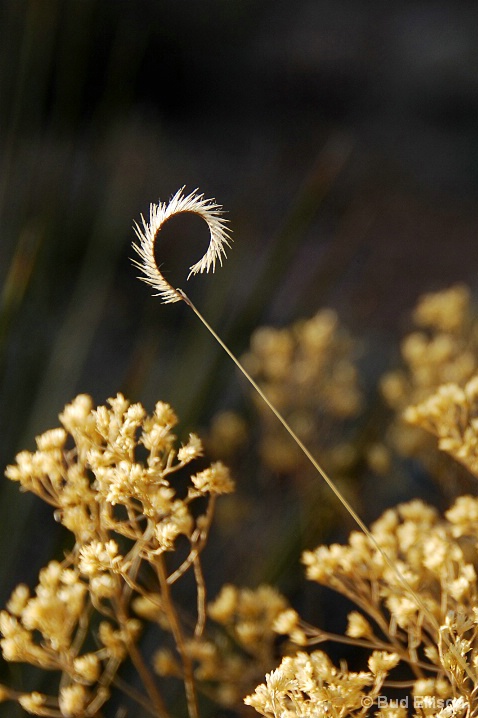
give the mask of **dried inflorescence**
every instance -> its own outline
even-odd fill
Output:
[[[440,385],[451,382],[462,383],[470,378],[478,365],[478,320],[473,311],[470,292],[464,285],[456,285],[447,290],[421,297],[413,313],[412,319],[417,328],[402,341],[401,352],[407,369],[391,372],[382,379],[382,389],[386,399],[393,408],[399,410],[424,399]]]
[[[345,472],[353,462],[355,454],[351,443],[338,437],[344,434],[344,421],[356,416],[361,409],[362,397],[358,385],[358,373],[352,357],[356,347],[347,332],[340,326],[336,313],[331,310],[321,310],[311,319],[298,321],[284,328],[261,327],[253,333],[249,352],[243,358],[243,364],[275,406],[282,414],[299,437],[334,475]],[[274,472],[299,476],[309,471],[309,465],[299,448],[292,441],[284,440],[283,429],[265,404],[254,393],[253,398],[260,418],[261,428],[259,451],[264,465]]]
[[[205,626],[205,599],[200,560],[210,527],[216,496],[233,491],[234,485],[227,468],[219,461],[191,475],[189,483],[181,492],[175,484],[175,475],[203,453],[201,442],[193,433],[179,449],[173,430],[178,420],[171,406],[159,401],[150,417],[140,404],[131,404],[120,394],[95,410],[90,396],[80,395],[60,414],[61,427],[37,436],[37,451],[18,453],[15,464],[7,467],[6,476],[54,506],[56,519],[74,534],[75,545],[62,564],[54,561],[40,572],[39,583],[32,596],[25,585],[18,586],[0,617],[1,645],[5,660],[26,662],[61,674],[59,693],[54,697],[4,690],[3,699],[17,699],[26,711],[36,715],[75,717],[95,716],[109,694],[120,664],[129,656],[144,682],[145,700],[158,715],[167,715],[160,694],[137,646],[142,624],[133,611],[143,618],[145,605],[150,608],[147,617],[173,636],[190,705],[195,703],[191,660],[185,647],[187,637],[170,596],[171,586],[191,568],[198,584],[197,636]],[[99,625],[94,631],[96,650],[84,650],[93,625]],[[189,548],[176,560],[176,545],[181,538]],[[143,568],[147,568],[148,591],[142,586]],[[201,511],[192,509],[200,498]]]
[[[418,302],[412,317],[416,329],[403,339],[401,350],[404,367],[385,374],[381,381],[381,391],[388,405],[394,410],[396,417],[389,428],[384,444],[374,446],[370,452],[371,465],[375,468],[383,467],[383,473],[389,472],[392,455],[396,451],[400,456],[418,458],[431,476],[435,478],[447,494],[452,496],[471,488],[465,472],[461,471],[459,466],[438,455],[430,438],[424,432],[418,432],[403,420],[403,413],[409,406],[418,404],[425,400],[443,384],[454,383],[463,387],[478,369],[478,317],[473,306],[470,292],[466,286],[458,283],[445,291],[423,295]]]
[[[405,419],[411,424],[425,429],[438,438],[438,447],[463,464],[474,476],[478,477],[478,376],[474,376],[463,388],[456,384],[447,384],[442,386],[432,395],[420,404],[408,408],[404,414]]]
[[[221,264],[226,252],[226,247],[230,247],[231,237],[227,227],[227,220],[222,217],[222,206],[194,191],[185,196],[183,186],[171,199],[168,203],[150,204],[150,221],[148,223],[142,215],[142,228],[136,222],[135,231],[140,243],[132,245],[140,259],[134,263],[142,273],[141,279],[154,288],[165,303],[172,303],[180,301],[185,298],[182,291],[172,287],[166,279],[157,264],[155,256],[155,248],[160,230],[169,219],[181,213],[190,213],[197,214],[207,223],[210,233],[210,241],[208,249],[202,258],[190,267],[190,275],[205,272],[214,271],[217,263]]]
[[[316,650],[309,654],[300,652],[293,656],[284,658],[279,667],[266,676],[266,683],[258,686],[254,693],[245,698],[245,703],[267,718],[281,718],[343,716],[364,715],[367,707],[373,705],[379,695],[390,670],[399,662],[399,656],[394,653],[375,651],[370,658],[368,663],[369,671],[351,672],[346,667],[336,668],[324,652]]]
[[[477,710],[478,624],[476,567],[478,563],[478,499],[464,495],[451,507],[442,519],[436,510],[417,500],[387,511],[372,527],[372,535],[411,588],[411,592],[363,533],[352,532],[348,545],[321,546],[303,554],[308,579],[333,589],[352,601],[359,608],[349,614],[346,636],[336,636],[303,623],[294,611],[288,610],[276,621],[276,630],[293,638],[300,629],[308,644],[312,645],[329,640],[355,644],[369,650],[368,671],[358,673],[349,671],[345,665],[338,669],[322,651],[287,657],[245,701],[264,716],[275,718],[309,716],[392,715],[397,706],[387,695],[394,686],[408,687],[410,704],[416,715],[446,716],[451,715],[474,716]],[[395,683],[392,671],[397,667],[400,683]],[[415,599],[415,592],[420,596],[420,606]]]

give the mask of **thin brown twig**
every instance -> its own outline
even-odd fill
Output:
[[[152,716],[155,718],[157,718],[157,714],[148,701],[144,697],[140,692],[130,685],[119,676],[115,676],[113,683],[118,689],[134,701],[139,705]]]
[[[169,718],[169,714],[167,710],[162,697],[151,674],[144,661],[143,658],[134,641],[127,641],[128,652],[132,662],[136,669],[154,707],[155,715],[159,718]]]
[[[194,632],[194,636],[197,640],[203,635],[206,619],[206,588],[200,560],[198,555],[193,562],[194,572],[197,588],[197,620]]]
[[[190,718],[199,718],[192,660],[187,650],[186,645],[181,626],[172,597],[163,555],[159,555],[155,565],[161,589],[161,597],[163,601],[164,610],[168,618],[170,626],[183,666],[183,675],[188,711]]]

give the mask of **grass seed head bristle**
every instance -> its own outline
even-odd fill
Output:
[[[226,225],[227,221],[222,215],[222,206],[217,204],[211,199],[204,199],[204,194],[198,194],[196,190],[185,196],[183,186],[172,198],[169,203],[151,204],[149,224],[141,215],[142,227],[136,223],[134,228],[140,243],[132,245],[139,256],[140,260],[133,260],[135,265],[142,271],[141,279],[158,291],[157,295],[161,297],[164,303],[173,303],[181,300],[185,297],[167,281],[157,264],[155,256],[155,246],[158,234],[165,222],[175,215],[186,212],[196,214],[203,218],[207,224],[210,232],[210,242],[207,250],[201,259],[190,267],[188,278],[192,275],[215,270],[217,261],[222,265],[222,261],[226,254],[226,247],[230,247],[231,237]]]

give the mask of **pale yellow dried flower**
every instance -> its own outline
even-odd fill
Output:
[[[19,584],[14,590],[9,600],[6,605],[7,610],[13,615],[19,617],[22,613],[26,606],[30,597],[30,592],[28,587],[24,584]]]
[[[181,672],[181,669],[177,661],[170,650],[166,649],[161,649],[156,651],[153,658],[153,667],[156,673],[161,676],[180,676]]]
[[[478,662],[478,590],[476,570],[478,563],[478,498],[460,497],[442,519],[436,510],[417,500],[389,509],[372,526],[372,534],[378,546],[385,548],[389,557],[412,587],[413,591],[400,581],[378,550],[361,533],[352,532],[348,545],[321,546],[302,555],[309,578],[337,591],[356,604],[361,610],[349,613],[346,639],[305,625],[309,646],[327,639],[356,644],[372,650],[368,660],[369,673],[353,673],[344,666],[336,670],[325,653],[300,654],[286,658],[245,701],[259,713],[269,718],[335,715],[339,716],[372,715],[388,718],[401,714],[386,696],[385,686],[394,686],[392,671],[400,665],[401,673],[408,666],[410,673],[410,685],[417,715],[444,718],[454,715],[473,716]],[[276,618],[275,627],[290,630],[299,621],[294,612],[286,610]],[[420,590],[420,604],[415,598]]]
[[[301,646],[307,645],[307,637],[305,632],[300,625],[300,618],[296,611],[292,609],[285,609],[275,620],[272,625],[274,631],[279,634],[288,635],[292,643]]]
[[[93,653],[89,653],[75,658],[73,663],[75,671],[80,678],[88,683],[93,683],[97,681],[100,675],[101,667],[100,661],[97,655]]]
[[[433,327],[439,330],[447,332],[452,332],[461,330],[469,319],[471,303],[471,297],[469,289],[464,284],[456,284],[448,289],[438,292],[426,294],[421,297],[413,313],[413,319],[418,326]]]
[[[59,694],[59,707],[64,718],[80,718],[85,715],[85,710],[88,698],[88,695],[83,685],[77,683],[62,687]]]
[[[225,584],[222,588],[215,601],[208,604],[208,613],[211,618],[216,621],[223,624],[227,624],[232,621],[238,604],[239,589],[237,587],[230,584]]]
[[[130,563],[124,561],[124,557],[118,554],[118,545],[114,540],[110,540],[104,544],[99,541],[94,541],[82,547],[79,552],[79,568],[82,573],[90,577],[95,576],[103,572],[120,573],[125,573]]]
[[[195,487],[200,493],[221,494],[226,494],[234,491],[234,483],[230,475],[229,469],[221,462],[214,462],[210,467],[191,477],[191,480]]]
[[[208,616],[222,627],[213,641],[210,637],[195,640],[188,643],[188,652],[195,663],[195,674],[198,679],[209,683],[216,701],[224,707],[233,707],[256,685],[265,672],[273,668],[277,647],[277,634],[275,624],[279,616],[287,610],[288,604],[285,598],[271,586],[262,585],[255,589],[241,589],[226,583],[215,600],[208,605]]]
[[[368,666],[373,674],[383,673],[387,673],[396,666],[397,666],[400,660],[400,656],[396,653],[389,653],[382,651],[374,651],[368,662]]]
[[[34,715],[43,715],[42,710],[45,704],[47,697],[38,692],[33,692],[28,694],[24,694],[19,697],[18,701],[22,708],[27,712]]]
[[[181,447],[178,452],[178,460],[183,463],[186,464],[198,457],[203,455],[203,451],[202,442],[196,434],[190,433],[188,443],[182,446]]]
[[[356,611],[353,611],[348,614],[348,623],[346,631],[346,635],[352,638],[364,638],[371,637],[373,633],[372,627],[362,614]]]
[[[56,651],[65,650],[71,643],[73,632],[84,610],[87,588],[79,579],[79,575],[75,572],[63,570],[58,562],[53,561],[40,572],[40,583],[36,590],[36,595],[28,600],[21,614],[21,620],[24,627],[29,631],[39,631],[47,643]]]
[[[99,624],[98,637],[102,644],[107,648],[110,655],[119,660],[123,660],[127,653],[127,647],[125,643],[125,633],[121,630],[115,630],[111,623],[104,621]]]
[[[287,609],[278,615],[273,624],[273,630],[280,634],[289,634],[296,629],[299,621],[299,617],[296,611],[292,609]]]

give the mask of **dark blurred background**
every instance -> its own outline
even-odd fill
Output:
[[[0,0],[0,455],[2,468],[23,448],[33,449],[35,435],[58,424],[58,412],[79,392],[90,393],[98,404],[120,391],[151,410],[158,399],[172,402],[182,420],[182,433],[206,425],[216,410],[247,404],[245,388],[232,365],[185,305],[163,306],[137,278],[131,263],[134,220],[149,213],[149,203],[167,199],[180,187],[199,190],[225,206],[235,242],[218,274],[191,279],[186,291],[237,355],[246,350],[252,330],[263,323],[284,324],[327,305],[337,310],[345,325],[370,348],[367,370],[371,384],[397,354],[398,341],[417,295],[462,280],[477,289],[478,169],[478,7],[475,2],[336,0]],[[34,581],[38,569],[62,544],[48,508],[22,495],[6,480],[0,483],[0,598],[2,605],[18,580]],[[188,267],[202,255],[208,239],[205,225],[195,216],[172,221],[159,249],[173,286],[184,286]]]

